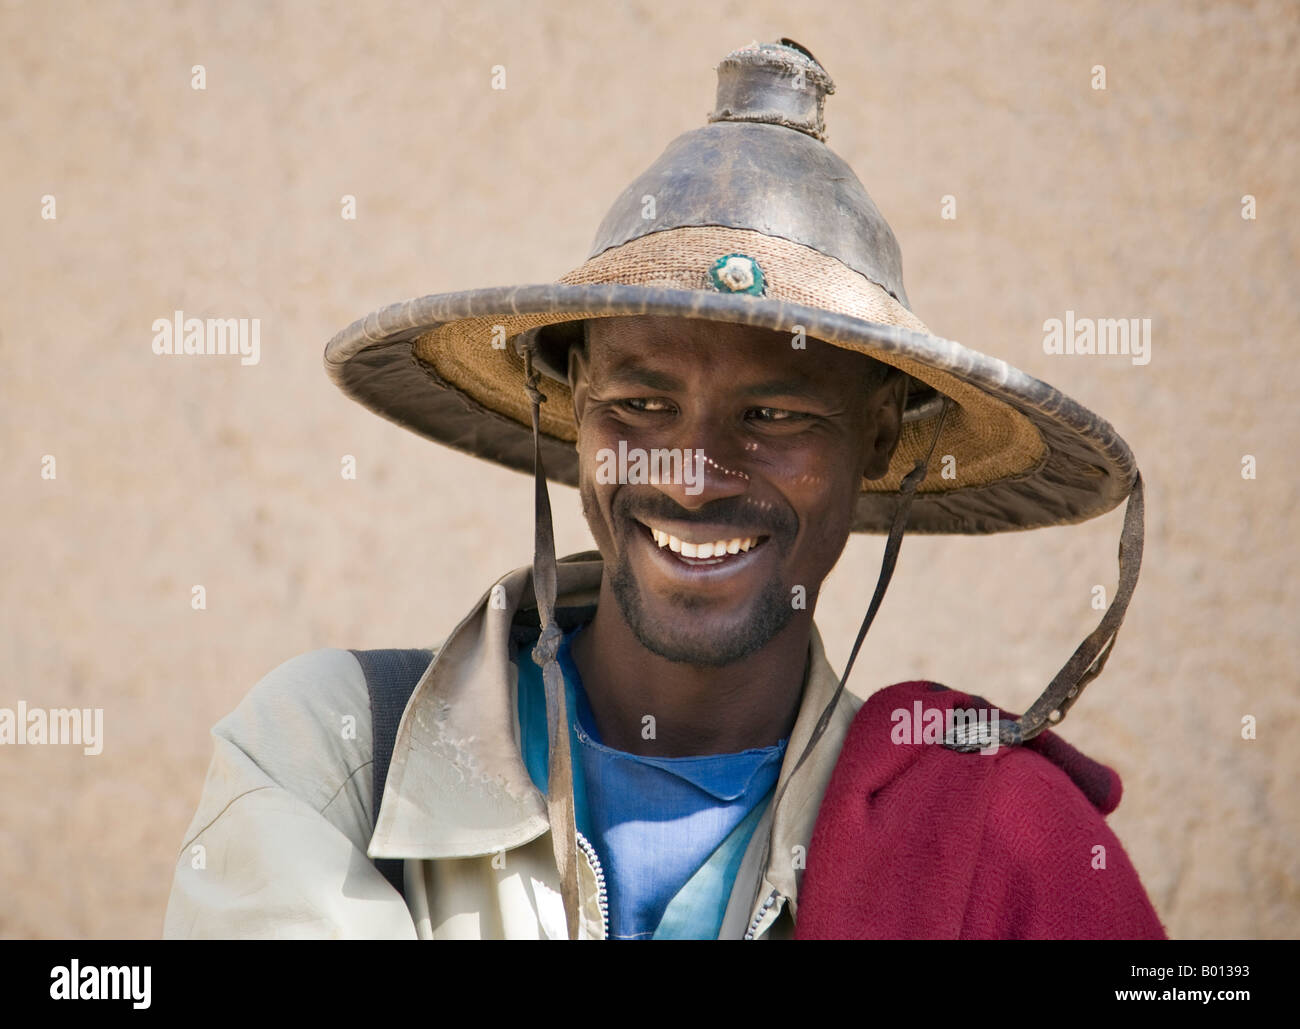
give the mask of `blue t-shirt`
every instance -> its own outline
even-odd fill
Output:
[[[594,847],[603,867],[608,898],[610,939],[717,938],[738,867],[754,829],[772,796],[788,741],[731,754],[676,758],[642,757],[605,746],[600,740],[570,648],[581,627],[566,634],[558,654],[570,713],[576,815],[579,829]],[[530,647],[519,648],[519,710],[525,760],[534,783],[546,793],[548,748],[545,717],[545,692],[540,668],[532,660]]]

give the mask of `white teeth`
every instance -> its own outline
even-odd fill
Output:
[[[649,527],[652,536],[660,548],[668,547],[672,552],[688,557],[699,558],[720,557],[724,555],[746,552],[755,546],[758,541],[754,538],[736,538],[703,543],[694,543],[683,541],[665,531]]]

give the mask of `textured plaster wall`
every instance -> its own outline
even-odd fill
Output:
[[[0,580],[0,706],[102,707],[105,749],[94,758],[68,747],[0,747],[0,934],[15,937],[158,935],[172,871],[211,754],[207,732],[269,668],[313,647],[426,646],[441,638],[500,573],[531,560],[530,481],[415,438],[343,398],[321,370],[324,341],[367,310],[416,294],[552,279],[580,263],[607,204],[679,133],[701,124],[713,101],[714,64],[734,46],[789,35],[813,50],[838,85],[827,106],[830,145],[854,167],[899,237],[912,307],[935,332],[1006,359],[1103,413],[1134,448],[1148,483],[1147,553],[1137,594],[1109,667],[1066,721],[1063,736],[1121,772],[1126,798],[1111,819],[1174,937],[1295,936],[1300,919],[1300,848],[1296,502],[1297,175],[1300,17],[1294,4],[789,4],[751,2],[607,4],[7,3],[0,6],[0,475],[3,576]],[[1022,711],[1095,622],[1092,586],[1113,589],[1120,509],[1085,525],[985,538],[911,538],[851,685],[861,695],[903,678],[930,677]],[[261,363],[154,356],[151,323],[174,312],[261,319]],[[1151,319],[1151,363],[1045,355],[1042,323],[1065,314]],[[841,667],[875,579],[882,541],[851,539],[816,612],[833,661]],[[573,491],[553,490],[561,553],[591,545]],[[357,457],[357,480],[340,477],[341,455]],[[357,197],[357,219],[340,218],[342,195]],[[490,89],[492,66],[507,68],[507,89]],[[192,585],[206,587],[207,610],[191,609]],[[206,66],[206,90],[190,88],[194,64]],[[41,478],[43,455],[56,457],[57,479]],[[1092,89],[1093,66],[1105,65],[1106,90]],[[55,196],[57,219],[41,218],[44,195]],[[1241,739],[1244,715],[1256,719],[1257,739]],[[956,197],[956,219],[941,218],[943,196]],[[1257,478],[1242,479],[1245,454],[1256,456]],[[1242,219],[1243,195],[1255,196],[1257,217]]]

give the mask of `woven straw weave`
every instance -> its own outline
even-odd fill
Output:
[[[568,284],[619,283],[712,291],[707,272],[717,258],[732,252],[754,257],[764,274],[765,296],[928,334],[926,326],[886,291],[834,259],[803,245],[750,230],[708,226],[678,228],[652,233],[602,253],[557,281]],[[930,493],[981,485],[1030,473],[1045,457],[1046,445],[1030,421],[1011,407],[945,373],[891,351],[885,343],[828,340],[899,368],[955,401],[946,417],[933,464],[919,491]],[[508,340],[530,327],[611,315],[607,311],[462,318],[417,337],[412,348],[416,356],[431,365],[440,377],[487,408],[529,426],[532,422],[524,386],[522,362],[512,346],[499,347],[502,328]],[[888,475],[880,479],[862,481],[865,492],[891,492],[929,447],[935,430],[933,417],[906,423]],[[541,406],[540,427],[547,434],[570,443],[577,439],[568,386],[547,380],[543,390],[549,401]],[[946,454],[955,458],[955,478],[944,478],[938,465]],[[794,325],[770,325],[773,329],[792,334]]]

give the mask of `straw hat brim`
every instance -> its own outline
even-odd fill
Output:
[[[886,290],[823,255],[795,243],[753,232],[709,226],[655,232],[593,258],[555,283],[479,289],[419,297],[378,309],[336,335],[325,347],[326,372],[346,394],[392,422],[463,452],[524,472],[533,469],[533,439],[519,340],[535,333],[542,360],[541,452],[548,479],[577,486],[576,430],[562,359],[563,344],[584,319],[642,314],[704,319],[792,333],[799,325],[806,336],[869,356],[908,373],[915,389],[929,387],[953,400],[908,519],[908,532],[981,534],[1080,522],[1111,510],[1129,494],[1138,472],[1129,447],[1108,423],[1051,386],[1001,361],[932,334]],[[909,414],[887,476],[863,481],[853,531],[883,533],[889,530],[900,480],[931,447],[939,405],[931,403]],[[766,296],[710,289],[700,257],[736,251],[753,256],[765,273]]]

